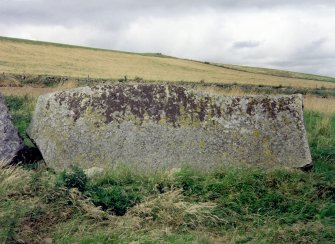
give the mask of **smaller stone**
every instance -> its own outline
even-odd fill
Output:
[[[17,152],[21,150],[24,146],[23,142],[19,135],[17,130],[14,126],[11,120],[11,117],[5,104],[4,99],[0,93],[0,161],[7,163],[11,162],[14,157],[16,156]]]
[[[42,241],[43,244],[52,244],[53,242],[52,238],[46,237],[48,238],[44,238]]]
[[[85,173],[88,178],[92,178],[96,176],[97,175],[101,175],[104,171],[104,169],[99,167],[92,167],[83,171],[85,172]]]

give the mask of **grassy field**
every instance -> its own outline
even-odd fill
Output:
[[[204,172],[188,167],[153,173],[136,172],[125,165],[117,165],[90,179],[81,168],[75,167],[67,171],[57,172],[41,164],[6,167],[0,162],[0,243],[207,243],[335,243],[335,97],[331,95],[307,93],[304,97],[305,110],[304,115],[308,139],[313,158],[314,168],[306,173],[300,170],[263,170],[255,168],[218,168]],[[25,133],[30,121],[38,95],[79,86],[75,77],[98,77],[119,79],[141,77],[148,80],[214,82],[264,85],[268,87],[264,90],[248,90],[241,87],[225,88],[214,86],[190,85],[196,90],[223,95],[233,95],[281,93],[280,85],[301,88],[335,88],[334,78],[258,68],[225,65],[226,67],[168,57],[158,54],[137,54],[7,38],[0,38],[0,71],[21,74],[44,74],[72,76],[69,81],[49,86],[32,82],[28,85],[11,78],[0,82],[0,92],[4,95],[14,123],[27,145],[33,145]]]
[[[264,69],[260,72],[256,72],[239,66],[229,67],[220,67],[216,65],[168,57],[155,54],[138,54],[72,46],[7,38],[0,38],[0,73],[37,74],[59,75],[75,77],[107,78],[116,79],[124,78],[126,75],[128,79],[134,79],[138,77],[148,80],[177,81],[200,82],[200,81],[209,82],[268,85],[316,88],[314,87],[335,88],[335,83],[333,78],[311,75],[283,72],[274,74],[271,70],[267,71]]]
[[[213,64],[215,65],[219,65],[217,66],[235,70],[247,72],[249,73],[264,74],[275,76],[291,78],[295,78],[313,80],[335,82],[335,78],[331,77],[321,76],[317,75],[300,73],[273,69],[265,68],[254,67],[223,64]]]
[[[45,243],[51,240],[55,243],[333,243],[335,234],[334,165],[319,161],[313,172],[307,173],[295,171],[278,171],[266,172],[254,169],[217,169],[210,172],[200,172],[187,167],[175,172],[162,172],[156,175],[140,174],[122,166],[106,171],[104,175],[88,180],[79,169],[56,175],[50,170],[27,170],[20,168],[2,168],[0,174],[0,208],[1,212],[0,225],[0,241],[10,243]]]
[[[313,171],[303,172],[299,170],[272,170],[266,171],[254,168],[219,168],[206,172],[201,172],[189,167],[153,174],[136,172],[124,165],[118,165],[107,170],[101,175],[90,178],[78,167],[62,172],[56,172],[42,165],[19,167],[1,167],[0,174],[0,242],[11,243],[23,242],[28,243],[52,242],[57,243],[248,243],[333,243],[335,238],[335,112],[324,108],[323,98],[319,103],[312,99],[322,99],[310,97],[312,106],[305,111],[305,122],[314,164]],[[6,102],[11,112],[15,124],[28,145],[30,140],[25,137],[25,131],[30,121],[36,98],[31,96],[5,96]]]

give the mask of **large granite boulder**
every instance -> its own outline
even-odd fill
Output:
[[[277,96],[255,96],[233,97],[217,96],[195,92],[176,86],[142,84],[140,85],[122,85],[86,87],[43,95],[39,97],[28,134],[36,143],[43,155],[44,160],[48,165],[57,169],[63,169],[72,164],[78,164],[84,168],[103,167],[115,163],[127,163],[142,170],[177,167],[188,164],[203,168],[208,168],[215,165],[255,165],[267,168],[280,167],[301,167],[311,163],[311,158],[304,127],[301,95]]]
[[[0,93],[0,162],[10,163],[12,160],[16,155],[24,146],[22,139],[19,137],[17,129],[14,126],[11,120],[11,117],[6,106],[4,102],[4,98],[3,98]]]

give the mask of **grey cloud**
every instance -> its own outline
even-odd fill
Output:
[[[2,0],[0,11],[0,23],[14,24],[55,25],[62,25],[70,27],[80,25],[90,25],[112,30],[116,30],[120,29],[139,18],[151,16],[156,17],[171,17],[189,15],[195,12],[201,12],[205,9],[228,11],[230,9],[263,8],[274,8],[280,6],[301,6],[325,4],[335,6],[335,2],[330,0],[318,0],[317,2],[312,0],[299,0],[295,1],[281,0],[276,1],[268,0],[186,0],[182,1],[178,0],[146,0],[142,1],[132,0],[94,0],[96,1],[68,0]]]
[[[260,46],[260,42],[254,41],[237,41],[239,42],[234,42],[232,48],[237,49],[251,48],[255,48],[259,46]]]
[[[29,0],[25,1],[9,0],[1,1],[0,16],[0,20],[8,23],[29,21],[35,23],[60,23],[95,22],[111,20],[121,22],[134,18],[144,16],[169,16],[177,14],[183,14],[194,11],[200,11],[206,8],[227,10],[225,9],[237,8],[241,9],[248,8],[271,8],[281,6],[294,6],[298,7],[310,5],[330,5],[335,6],[335,2],[331,0],[298,0],[294,1],[284,0],[279,0],[275,1],[269,0],[209,0],[205,1],[201,0],[186,0],[182,1],[178,0],[146,0],[142,1],[132,0],[97,0],[93,1],[71,0],[60,0],[56,1],[52,0]]]
[[[323,53],[321,49],[322,45],[328,40],[326,38],[322,38],[315,41],[313,41],[302,47],[297,49],[296,53],[300,55],[298,56],[302,56],[306,58],[321,58],[321,57],[325,58],[330,54],[328,53]]]

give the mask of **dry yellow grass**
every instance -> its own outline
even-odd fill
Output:
[[[31,87],[25,86],[27,87],[0,87],[0,90],[1,94],[8,96],[10,95],[21,96],[29,95],[30,96],[37,96],[51,92],[53,92],[61,89],[56,88],[41,88]]]
[[[142,225],[147,225],[151,222],[155,225],[160,224],[174,228],[182,228],[182,226],[187,226],[193,228],[199,226],[206,221],[210,222],[214,225],[225,222],[223,220],[209,211],[212,210],[216,207],[216,204],[209,202],[195,203],[191,203],[184,200],[184,196],[182,194],[182,190],[172,190],[157,196],[148,198],[143,202],[137,205],[126,213],[131,216],[140,218],[143,222]],[[155,221],[155,219],[159,219],[159,221]]]
[[[48,93],[63,90],[74,88],[79,86],[78,82],[75,80],[70,79],[67,82],[61,83],[55,87],[42,87],[28,86],[28,85],[23,87],[7,86],[0,87],[0,92],[5,95],[25,96],[26,95],[33,96],[37,96]]]
[[[204,92],[218,95],[233,96],[238,96],[251,95],[255,95],[260,94],[255,91],[253,91],[247,92],[243,90],[236,87],[231,89],[221,89],[216,87],[210,86],[196,86],[192,89],[197,91]]]
[[[27,42],[19,42],[8,39],[0,39],[0,72],[62,75],[76,77],[111,78],[122,78],[126,76],[131,79],[136,77],[140,77],[147,80],[184,81],[197,81],[231,83],[267,85],[276,85],[313,88],[318,87],[335,88],[335,83],[301,79],[280,77],[263,74],[257,74],[239,71],[196,62],[172,58],[147,56],[142,55],[92,49],[60,46],[46,44],[40,45]]]
[[[0,161],[0,180],[1,184],[0,191],[4,189],[8,192],[12,193],[13,194],[17,192],[17,189],[23,188],[26,184],[26,182],[29,180],[30,174],[31,176],[30,172],[26,171],[19,167],[16,167],[8,166],[8,162],[6,162]],[[0,212],[0,218],[2,217]]]
[[[321,112],[325,114],[334,114],[335,112],[335,97],[321,98],[322,97],[310,96],[305,96],[304,99],[305,110],[316,111]]]

